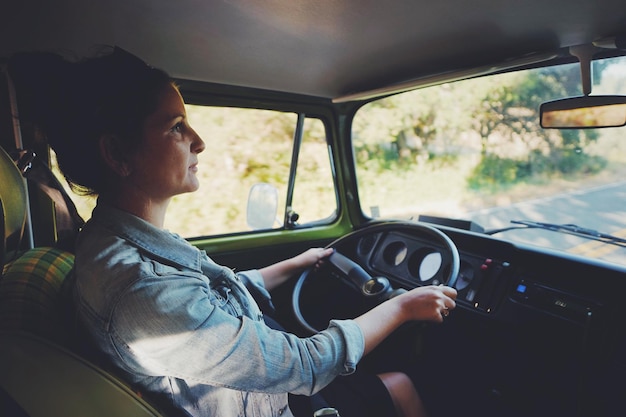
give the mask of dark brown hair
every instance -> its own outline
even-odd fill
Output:
[[[156,110],[159,95],[172,81],[167,73],[149,66],[138,58],[120,48],[114,47],[104,54],[74,62],[52,53],[22,53],[14,55],[9,61],[8,71],[15,85],[20,109],[20,118],[25,118],[42,130],[57,155],[59,166],[73,190],[85,194],[97,195],[105,191],[105,176],[107,168],[99,153],[99,140],[102,135],[114,135],[126,149],[132,149],[138,144],[145,119]]]

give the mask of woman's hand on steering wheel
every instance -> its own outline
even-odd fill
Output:
[[[321,267],[329,256],[333,254],[334,250],[333,248],[311,248],[296,256],[291,259],[294,265],[295,271],[294,275],[302,273],[306,269],[310,267],[315,271]]]
[[[400,302],[408,321],[421,321],[442,322],[448,315],[450,311],[456,307],[457,290],[449,286],[439,285],[437,286],[431,285],[416,288],[397,296],[395,302]]]

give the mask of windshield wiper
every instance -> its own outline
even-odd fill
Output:
[[[626,239],[597,231],[592,229],[586,228],[573,224],[559,224],[547,223],[525,220],[511,220],[511,223],[522,226],[515,226],[487,231],[484,233],[491,235],[510,230],[528,228],[536,228],[558,232],[566,233],[615,245],[623,247],[626,247]]]

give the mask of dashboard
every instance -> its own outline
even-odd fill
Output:
[[[467,403],[483,409],[482,415],[537,416],[582,416],[592,409],[594,415],[609,415],[620,407],[617,401],[626,390],[625,382],[614,383],[626,370],[626,313],[622,307],[626,286],[626,269],[620,266],[510,242],[472,231],[437,226],[457,247],[459,258],[459,271],[455,286],[458,292],[457,307],[442,325],[422,326],[402,333],[371,361],[378,363],[401,357],[422,364],[419,373],[455,375],[454,382],[431,380],[432,386],[446,386],[429,394],[438,406],[453,407],[442,411],[442,415],[465,412]],[[389,230],[373,229],[374,233],[361,233],[354,239],[340,240],[336,249],[357,263],[373,276],[386,277],[393,287],[409,290],[418,286],[443,284],[449,271],[450,257],[445,246],[410,228],[393,228]],[[304,315],[321,328],[329,319],[356,316],[376,304],[358,297],[351,288],[342,284],[336,273],[314,278],[302,291],[305,295],[301,305]],[[442,392],[454,392],[459,402],[448,402]],[[404,348],[417,345],[419,349],[408,352]],[[430,363],[437,363],[436,370],[430,369]],[[429,386],[420,388],[428,393]]]
[[[458,292],[457,302],[463,309],[502,319],[513,318],[510,313],[511,304],[579,323],[585,323],[597,314],[602,314],[604,308],[611,309],[618,301],[614,291],[598,290],[599,284],[608,285],[615,289],[626,290],[626,268],[583,258],[512,243],[477,233],[449,228],[443,230],[455,243],[459,252],[460,264],[458,277],[454,286]],[[445,263],[445,248],[426,238],[403,232],[393,231],[364,236],[359,239],[352,254],[355,261],[369,270],[372,275],[379,275],[388,278],[394,286],[409,289],[424,285],[438,285],[444,283],[448,267]]]

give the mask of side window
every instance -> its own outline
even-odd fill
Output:
[[[173,198],[167,213],[165,227],[185,237],[193,237],[249,231],[246,214],[248,194],[252,186],[257,183],[269,183],[279,189],[279,211],[276,216],[282,219],[285,213],[280,211],[285,206],[284,199],[289,172],[297,114],[254,109],[186,105],[189,123],[205,142],[206,148],[199,156],[199,172],[200,188],[197,192],[179,195]]]
[[[199,170],[200,188],[198,192],[174,196],[166,217],[166,228],[185,237],[207,236],[251,231],[247,215],[249,192],[255,184],[267,183],[278,191],[276,218],[271,228],[282,228],[285,218],[294,140],[298,117],[296,113],[240,108],[187,105],[188,118],[191,125],[206,143],[206,149],[199,157]],[[297,225],[332,219],[337,207],[329,150],[326,139],[326,131],[323,121],[313,118],[306,118],[303,126],[302,141],[297,164],[295,184],[290,207],[298,216]]]
[[[247,220],[247,209],[249,194],[253,185],[261,183],[267,184],[277,191],[277,206],[276,219],[271,228],[278,229],[283,227],[287,203],[294,139],[298,117],[297,113],[242,108],[187,105],[189,123],[206,143],[206,149],[199,156],[199,170],[200,190],[176,196],[171,201],[165,221],[165,228],[186,238],[253,231]],[[298,216],[297,225],[332,220],[337,209],[337,203],[325,126],[321,120],[314,118],[305,118],[292,198],[290,207]],[[70,192],[82,216],[87,220],[95,203],[95,199],[85,199]]]

